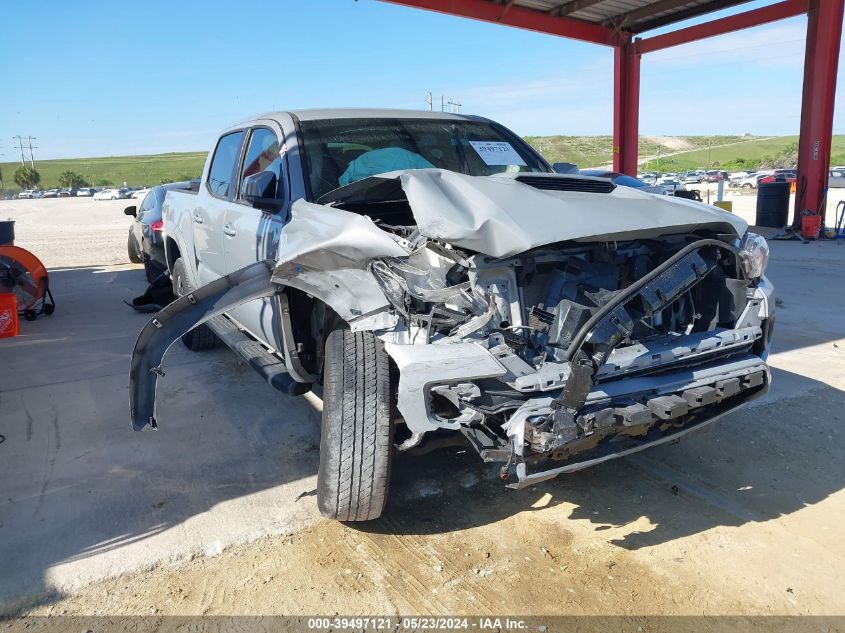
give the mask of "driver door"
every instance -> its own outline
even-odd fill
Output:
[[[288,199],[285,163],[280,147],[281,130],[277,131],[270,127],[258,126],[249,130],[246,147],[237,180],[238,185],[233,202],[227,205],[223,224],[222,235],[226,274],[261,260],[276,258],[280,235],[287,216],[286,209],[275,213],[257,209],[243,199],[241,186],[245,177],[264,171],[270,171],[277,177],[276,197],[282,200]],[[255,337],[279,352],[283,349],[278,327],[275,298],[267,298],[250,302],[232,310],[229,314],[240,325]]]

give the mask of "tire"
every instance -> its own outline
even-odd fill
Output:
[[[741,186],[742,189],[746,189],[747,190],[752,188],[752,185],[748,183],[746,183]]]
[[[132,234],[130,233],[127,246],[129,261],[132,263],[143,263],[144,259],[140,256],[138,247],[137,242]]]
[[[203,324],[196,327],[181,337],[181,339],[186,348],[192,351],[198,351],[212,349],[220,345],[220,341],[213,332],[207,325]],[[188,293],[194,289],[188,276],[183,259],[179,258],[175,263],[172,271],[173,293],[178,297]]]
[[[391,419],[391,385],[389,361],[382,342],[369,332],[352,332],[348,330],[334,330],[326,340],[322,424],[317,496],[319,510],[326,517],[343,521],[364,521],[376,519],[381,515],[387,499],[393,453],[393,425]]]

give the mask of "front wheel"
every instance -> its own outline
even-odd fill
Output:
[[[389,361],[382,342],[369,332],[352,332],[348,330],[334,330],[326,341],[323,407],[317,501],[320,511],[324,516],[342,521],[363,521],[375,519],[381,515],[387,498],[393,453],[393,425],[391,419],[391,385]]]

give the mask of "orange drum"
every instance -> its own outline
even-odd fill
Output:
[[[17,310],[26,320],[34,320],[40,314],[52,314],[55,308],[55,304],[49,286],[49,277],[46,269],[41,261],[31,253],[23,248],[9,245],[0,247],[0,292],[11,293],[16,296]]]

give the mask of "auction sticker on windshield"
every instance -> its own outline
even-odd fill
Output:
[[[487,166],[512,165],[526,166],[525,162],[508,141],[468,141]]]

